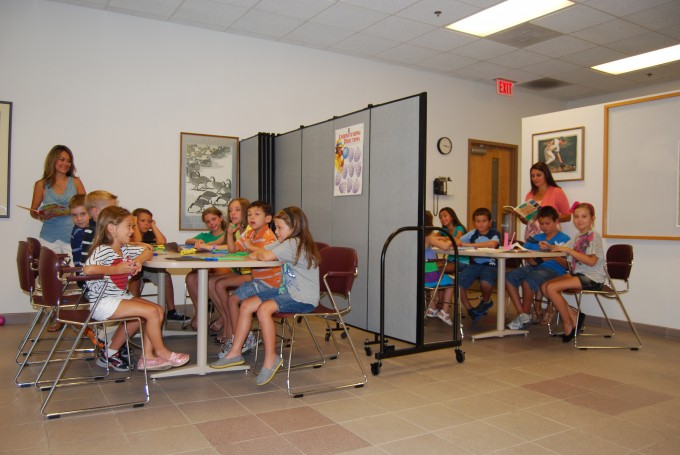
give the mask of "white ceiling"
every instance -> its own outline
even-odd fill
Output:
[[[219,31],[244,35],[340,53],[470,80],[492,84],[496,78],[505,78],[523,84],[548,78],[564,84],[540,90],[542,94],[564,100],[573,100],[680,79],[680,61],[623,75],[613,76],[591,70],[589,66],[680,43],[680,0],[573,0],[576,5],[483,39],[445,29],[446,25],[497,3],[502,0],[50,0],[59,2]]]

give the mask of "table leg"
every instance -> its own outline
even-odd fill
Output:
[[[477,339],[508,336],[515,335],[525,335],[529,333],[528,330],[512,330],[505,328],[505,306],[506,302],[505,289],[505,281],[506,259],[500,256],[497,260],[497,315],[497,321],[496,330],[489,331],[476,334],[471,337],[473,341]]]
[[[157,273],[158,293],[157,297],[159,305],[164,308],[164,314],[167,314],[166,299],[165,279],[171,279],[171,277],[166,278],[167,272],[163,269],[158,269]],[[163,328],[163,336],[195,336],[196,332],[189,330],[171,330],[166,327],[168,321],[164,321]]]
[[[208,326],[207,322],[208,314],[208,269],[197,269],[198,279],[197,344],[196,364],[179,368],[175,368],[160,372],[150,374],[151,379],[197,374],[202,375],[209,373],[232,371],[242,371],[251,368],[247,365],[243,365],[224,369],[213,369],[208,366],[207,357],[207,350]]]

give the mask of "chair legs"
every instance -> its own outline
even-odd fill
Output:
[[[588,333],[576,333],[574,340],[574,346],[579,349],[583,350],[588,349],[624,349],[637,350],[642,347],[642,342],[634,324],[631,319],[621,299],[619,294],[615,289],[610,292],[593,293],[608,326],[609,332],[604,334]],[[624,315],[627,323],[636,340],[636,344],[627,344],[607,345],[579,344],[579,338],[584,337],[589,337],[598,336],[611,339],[616,335],[613,323],[608,316],[600,299],[600,295],[610,300],[615,300],[618,304]],[[581,294],[575,294],[578,312],[580,312],[581,308]]]
[[[61,389],[82,385],[88,385],[99,388],[102,383],[123,383],[133,380],[132,365],[125,376],[110,375],[109,367],[104,375],[97,374],[87,376],[65,377],[65,373],[74,360],[85,360],[81,357],[74,357],[87,329],[104,323],[90,321],[83,324],[66,324],[62,329],[45,362],[35,382],[36,387],[47,391],[41,407],[41,415],[50,418],[55,418],[63,415],[102,409],[114,408],[128,406],[139,407],[148,402],[150,397],[146,367],[143,372],[143,384],[141,395],[132,393],[129,388],[115,396],[125,396],[129,395],[133,397],[122,401],[112,400],[110,395],[103,397],[98,404],[83,407],[80,400],[52,400]],[[54,379],[43,379],[47,368],[50,363],[58,345],[62,340],[65,331],[69,325],[81,327],[78,334],[66,356],[61,362],[58,373]],[[127,322],[136,321],[140,324],[140,332],[143,330],[140,317],[121,320],[111,320],[107,322],[118,322],[124,324],[127,328]],[[142,356],[144,356],[144,350],[142,345]],[[104,388],[99,391],[104,393]]]

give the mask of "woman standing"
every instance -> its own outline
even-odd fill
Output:
[[[71,150],[63,145],[55,145],[46,156],[43,177],[35,183],[30,213],[32,217],[43,222],[40,234],[42,244],[59,253],[70,253],[70,236],[73,224],[68,207],[69,199],[76,194],[85,194],[84,184],[75,174],[76,170]],[[62,209],[41,211],[41,207],[56,206],[65,207]]]
[[[525,201],[532,199],[542,206],[551,206],[555,208],[559,215],[558,222],[569,222],[571,218],[570,208],[568,200],[563,190],[557,185],[547,164],[543,162],[537,162],[530,167],[531,190],[525,196]],[[530,222],[520,216],[520,220],[527,225],[525,232],[525,240],[532,236],[541,232],[540,228],[536,219]]]

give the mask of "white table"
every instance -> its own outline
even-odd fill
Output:
[[[197,346],[196,363],[182,367],[158,372],[154,372],[149,376],[153,379],[157,378],[190,375],[204,375],[208,373],[245,370],[250,368],[246,365],[238,366],[225,369],[214,369],[209,367],[207,362],[208,314],[208,270],[216,268],[237,268],[274,267],[282,265],[277,261],[260,261],[251,259],[246,256],[237,256],[229,255],[228,260],[210,261],[205,258],[228,258],[223,254],[201,253],[189,255],[195,260],[178,260],[180,253],[160,252],[150,260],[145,262],[144,266],[159,269],[159,300],[161,300],[160,290],[164,290],[164,269],[196,269],[198,276],[197,330]]]
[[[480,249],[460,247],[459,252],[460,256],[493,258],[496,259],[497,277],[497,319],[496,330],[493,330],[472,335],[471,337],[473,341],[477,339],[497,337],[502,337],[514,335],[524,335],[528,334],[528,330],[512,330],[505,327],[505,306],[506,302],[505,289],[506,260],[510,258],[518,259],[537,258],[551,258],[564,257],[566,253],[560,252],[554,252],[527,250],[511,250],[507,251],[502,249],[493,250],[486,248]],[[439,250],[444,254],[453,254],[453,250]]]

